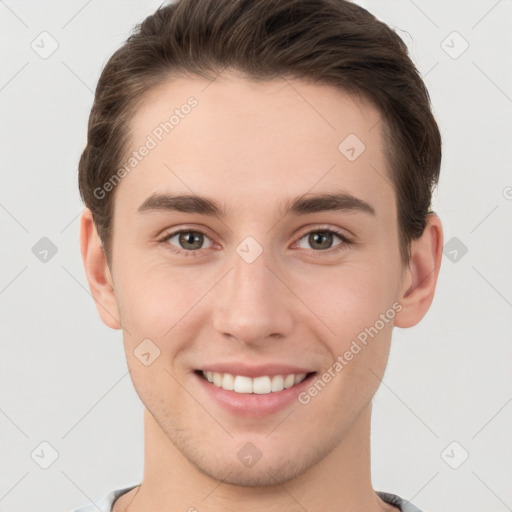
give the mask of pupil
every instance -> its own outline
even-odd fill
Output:
[[[189,232],[185,232],[180,234],[180,243],[182,246],[185,244],[190,244],[194,247],[184,247],[190,249],[200,249],[202,244],[202,234],[198,233]]]
[[[310,242],[312,247],[316,247],[322,249],[329,249],[332,242],[332,234],[327,232],[318,232],[310,235]],[[325,243],[327,240],[327,244],[322,244],[322,238]]]

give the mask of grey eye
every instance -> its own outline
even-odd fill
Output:
[[[320,250],[326,250],[338,245],[343,241],[340,236],[332,231],[326,230],[319,230],[308,233],[299,240],[299,247],[308,249],[309,248]],[[306,243],[310,245],[310,247],[304,246],[301,242],[306,239]],[[333,243],[337,237],[340,241],[337,243]]]
[[[210,247],[211,243],[209,239],[204,233],[197,231],[187,230],[189,231],[181,231],[170,235],[167,241],[181,249],[194,251],[200,249]],[[205,240],[209,244],[203,247]]]

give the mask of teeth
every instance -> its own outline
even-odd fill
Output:
[[[304,372],[303,374],[299,374],[295,375],[294,384],[295,385],[301,382],[306,378],[306,374]]]
[[[251,378],[243,376],[236,376],[234,380],[234,391],[238,393],[253,393],[253,382]],[[216,375],[221,375],[220,373]],[[222,387],[221,385],[217,387]],[[214,383],[215,385],[215,380]]]
[[[218,373],[214,373],[213,376],[213,382],[217,387],[221,387],[222,386],[223,378],[222,374]]]
[[[224,374],[224,377],[223,377],[221,386],[225,389],[228,390],[234,390],[234,381],[235,381],[234,377],[230,374]]]
[[[226,390],[231,390],[240,393],[246,394],[250,393],[259,394],[268,394],[272,392],[278,392],[298,384],[306,378],[306,373],[298,374],[267,376],[261,376],[253,379],[246,376],[234,375],[227,373],[219,373],[208,371],[206,372],[202,371],[203,376],[211,383]]]
[[[289,375],[287,375],[284,380],[284,388],[289,388],[293,386],[295,382],[295,375],[291,374]]]
[[[282,375],[277,375],[272,378],[271,385],[271,391],[273,392],[280,391],[285,388],[284,387],[284,379]]]
[[[267,394],[271,392],[271,378],[267,376],[262,376],[264,377],[258,377],[253,379],[253,393],[260,394]]]

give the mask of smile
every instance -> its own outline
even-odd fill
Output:
[[[201,375],[209,382],[219,388],[241,394],[268,394],[278,392],[292,387],[299,384],[307,378],[307,373],[266,376],[261,376],[253,378],[241,375],[233,375],[229,373],[220,373],[208,371],[201,371]]]

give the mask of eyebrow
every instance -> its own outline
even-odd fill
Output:
[[[320,212],[334,211],[359,212],[376,216],[374,208],[365,201],[345,192],[337,193],[309,194],[287,200],[280,210],[283,217],[289,215],[303,215]],[[144,201],[138,209],[138,213],[161,211],[173,211],[211,216],[224,219],[227,215],[221,205],[214,200],[209,198],[191,194],[192,195],[153,194]]]

